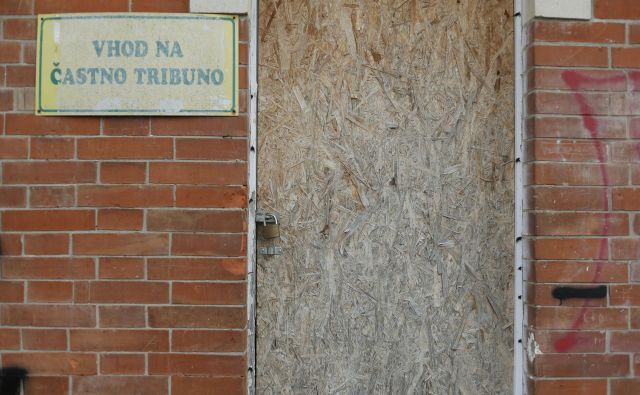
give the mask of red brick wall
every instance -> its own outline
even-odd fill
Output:
[[[27,394],[116,394],[136,390],[146,394],[210,394],[213,388],[224,394],[244,393],[246,365],[246,271],[247,91],[247,20],[242,21],[241,76],[241,116],[228,118],[68,117],[37,117],[33,115],[34,98],[36,13],[128,11],[163,12],[188,12],[188,0],[0,0],[0,110],[1,206],[0,355],[2,366],[28,369]]]
[[[528,333],[530,393],[551,394],[627,395],[640,393],[640,211],[640,44],[640,2],[636,0],[594,0],[594,21],[534,20],[527,27],[529,45],[527,49],[528,112],[526,133],[527,169],[526,191],[529,240],[528,263]],[[558,287],[591,287],[606,285],[607,297],[603,299],[572,299],[561,302],[551,294]]]

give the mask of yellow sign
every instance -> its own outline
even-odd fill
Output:
[[[78,14],[38,15],[37,77],[36,88],[36,115],[236,115],[238,110],[238,16],[194,14]]]

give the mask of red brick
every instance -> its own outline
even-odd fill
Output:
[[[169,288],[168,283],[140,281],[135,282],[133,281],[97,281],[90,284],[90,291],[89,301],[92,303],[119,303],[142,304],[159,304],[168,303],[169,299]]]
[[[563,301],[561,301],[553,296],[553,292],[557,285],[553,284],[543,284],[527,283],[527,304],[531,306],[533,305],[544,306],[583,307],[581,306],[596,307],[607,307],[607,299],[590,299],[586,300],[578,299],[570,299]],[[575,288],[586,288],[581,286],[575,286]]]
[[[73,378],[73,386],[72,390],[74,395],[91,395],[124,394],[130,393],[132,389],[141,394],[167,394],[169,390],[168,387],[168,381],[166,377],[132,376],[78,376]]]
[[[142,352],[159,351],[168,351],[169,347],[169,336],[168,331],[156,330],[70,330],[70,347],[72,351],[92,351],[96,352],[113,351],[138,351]]]
[[[11,350],[20,349],[20,331],[16,329],[6,329],[2,328],[4,329],[0,329],[0,350]]]
[[[238,80],[238,85],[239,89],[248,89],[249,86],[248,69],[245,65],[245,67],[239,67]]]
[[[531,234],[536,236],[555,235],[626,235],[629,233],[629,219],[627,214],[619,214],[607,213],[603,214],[597,213],[536,213],[530,215]]]
[[[536,380],[534,386],[533,394],[542,395],[560,394],[573,395],[587,394],[592,395],[607,395],[607,379],[586,379],[572,380],[564,379],[562,380]]]
[[[116,209],[104,209],[98,211],[98,229],[107,230],[141,230],[143,226],[144,214],[144,210]]]
[[[12,282],[2,280],[4,281],[0,281],[0,302],[7,303],[19,303],[23,302],[24,298],[24,286],[22,282]]]
[[[102,279],[140,279],[144,278],[144,260],[136,258],[101,258],[99,268],[99,277]]]
[[[640,92],[632,92],[630,93],[614,93],[610,95],[610,111],[611,115],[621,115],[636,116],[640,115]]]
[[[585,239],[576,238],[566,239],[557,239],[537,239],[532,241],[532,258],[537,259],[602,259],[607,257],[607,246],[606,239],[593,238]]]
[[[0,111],[9,111],[13,110],[14,104],[14,98],[13,91],[11,90],[0,90]]]
[[[172,139],[165,138],[135,137],[107,137],[105,138],[87,138],[78,140],[78,158],[85,159],[168,159],[173,157],[173,143]]]
[[[7,86],[12,87],[31,87],[35,86],[35,77],[36,71],[35,66],[31,65],[27,65],[23,66],[7,66],[6,71],[6,82]]]
[[[245,256],[246,252],[246,239],[244,235],[217,235],[195,234],[174,234],[172,241],[172,254],[180,256],[210,256],[233,257]]]
[[[237,117],[159,117],[151,119],[151,130],[152,134],[157,135],[189,136],[246,136],[248,129],[248,118],[245,116]]]
[[[551,187],[537,186],[528,189],[529,203],[529,209],[536,210],[574,210],[578,211],[601,210],[608,210],[608,191],[604,188],[595,188],[563,187],[555,186]]]
[[[39,395],[43,394],[52,395],[68,395],[69,391],[68,382],[68,377],[54,377],[34,376],[30,376],[28,380],[25,383],[25,395]]]
[[[539,21],[534,22],[533,28],[532,41],[569,42],[596,43],[625,43],[625,25],[621,23],[574,22],[554,21]]]
[[[597,329],[625,329],[628,325],[627,319],[628,311],[626,308],[576,307],[539,307],[531,309],[532,318],[530,318],[531,326],[537,329],[558,329],[571,330],[577,322],[581,322],[580,330]]]
[[[0,310],[1,314],[0,319],[1,324],[7,326],[60,327],[95,327],[95,307],[91,306],[69,305],[45,305],[31,304],[5,305],[0,305]]]
[[[120,255],[124,256],[141,255],[164,255],[168,254],[169,244],[168,236],[164,234],[150,234],[146,233],[140,234],[133,233],[129,234],[120,233],[116,234],[73,234],[73,253],[77,255],[102,255],[109,256]]]
[[[627,185],[628,181],[628,170],[627,166],[619,165],[579,164],[535,163],[528,169],[530,173],[530,183],[541,185],[560,185],[583,186],[600,186]]]
[[[74,157],[75,143],[73,139],[69,138],[32,138],[30,148],[30,157],[33,159],[69,159]]]
[[[37,46],[35,41],[31,41],[27,42],[22,42],[22,57],[23,63],[32,65],[36,65],[37,55]]]
[[[199,328],[222,329],[243,329],[246,325],[246,313],[244,308],[232,307],[191,306],[190,306],[177,306],[173,307],[148,307],[149,321],[149,326],[153,328]]]
[[[629,137],[636,139],[640,138],[640,118],[632,118],[629,122]]]
[[[15,234],[4,234],[0,233],[0,244],[2,255],[6,257],[14,255],[22,255],[22,249],[23,247],[21,235]],[[3,267],[7,264],[3,261]]]
[[[0,63],[20,63],[20,55],[21,47],[19,42],[2,41],[0,44]],[[35,70],[34,73],[35,76]]]
[[[111,12],[128,11],[129,7],[128,0],[94,0],[90,1],[80,0],[36,0],[35,5],[35,13],[39,14],[54,13],[70,13],[93,12]]]
[[[194,330],[173,330],[171,342],[173,352],[212,352],[216,353],[220,352],[244,352],[246,349],[246,336],[244,331],[216,331]]]
[[[186,258],[155,258],[148,260],[148,275],[149,279],[162,280],[219,280],[223,281],[244,280],[246,276],[246,259],[206,259],[198,258],[194,259]]]
[[[189,139],[176,139],[176,159],[189,159],[212,160],[246,160],[247,156],[247,141],[243,139],[242,140],[232,139],[212,139],[193,138]]]
[[[640,24],[631,24],[633,25],[629,25],[629,43],[633,44],[637,44],[640,43]]]
[[[640,351],[640,332],[611,332],[611,339],[610,348],[612,352],[636,352]]]
[[[626,376],[630,369],[628,356],[624,355],[608,355],[578,354],[566,355],[560,354],[537,355],[534,362],[534,374],[539,377],[607,377]]]
[[[185,13],[189,12],[189,0],[131,0],[131,11],[136,12],[166,12]]]
[[[612,48],[612,63],[613,67],[624,68],[640,68],[640,48]]]
[[[28,292],[27,297],[30,302],[71,302],[73,298],[73,282],[67,282],[37,281],[36,282],[32,281],[28,283]]]
[[[632,263],[630,264],[631,272],[631,282],[640,282],[640,263]],[[640,218],[637,218],[636,221],[640,221]]]
[[[207,395],[211,394],[211,389],[214,388],[219,391],[220,394],[231,395],[241,395],[246,393],[246,383],[244,378],[221,377],[219,378],[206,377],[188,376],[177,376],[172,378],[172,393],[177,394],[202,395]]]
[[[546,45],[534,45],[530,50],[531,62],[536,65],[547,66],[581,66],[604,67],[608,67],[608,49],[605,47],[579,46],[564,46],[556,45],[552,46]]]
[[[220,355],[177,354],[149,354],[149,374],[156,374],[202,375],[211,377],[228,376],[244,376],[246,368],[244,356]]]
[[[565,261],[561,262],[532,262],[528,281],[556,283],[590,283],[595,282],[610,283],[619,283],[629,281],[628,270],[628,265],[615,263],[601,262],[578,262]]]
[[[248,63],[249,52],[248,49],[248,44],[244,43],[240,43],[239,46],[238,61],[240,65],[247,65]]]
[[[531,335],[535,340],[536,345],[542,353],[556,353],[560,352],[583,353],[601,353],[605,352],[606,344],[606,336],[604,331],[594,332],[596,331],[581,331],[577,332],[557,331],[537,331]],[[575,345],[568,351],[557,350],[555,346],[556,342],[574,334],[576,340]]]
[[[626,119],[622,118],[606,117],[591,117],[596,126],[595,132],[590,131],[585,125],[585,120],[581,117],[577,116],[561,117],[555,117],[537,116],[529,119],[527,126],[530,137],[568,138],[593,139],[602,139],[604,138],[617,139],[626,137]]]
[[[18,279],[85,279],[94,278],[95,274],[95,267],[93,259],[77,258],[17,258],[6,258],[3,260],[2,273],[3,278]]]
[[[149,134],[150,130],[150,119],[145,117],[105,117],[103,120],[103,131],[105,135],[112,136],[145,136]]]
[[[611,380],[611,390],[610,395],[635,395],[640,393],[640,379],[617,379],[615,380]]]
[[[4,39],[32,40],[36,38],[36,18],[30,18],[28,19],[24,18],[16,19],[5,19],[3,25]]]
[[[149,210],[147,214],[147,228],[151,231],[195,232],[213,232],[232,233],[245,232],[247,227],[246,222],[247,222],[243,211],[223,211],[201,210]]]
[[[33,13],[33,0],[2,0],[0,3],[0,14],[5,15],[22,15],[29,14]]]
[[[91,117],[40,117],[30,114],[7,114],[6,121],[6,126],[7,134],[24,135],[92,135],[100,133],[100,122],[99,118]]]
[[[71,207],[75,206],[75,187],[71,186],[47,187],[32,187],[29,194],[31,207],[38,207],[42,208],[47,207]]]
[[[100,186],[92,185],[90,186],[80,186],[78,190],[78,206],[95,207],[119,207],[132,208],[165,207],[173,205],[173,188],[169,186]]]
[[[20,366],[26,368],[30,375],[92,375],[97,373],[96,355],[92,354],[56,352],[41,352],[33,353],[23,352],[21,353],[4,353],[2,356],[2,362],[3,366]]]
[[[16,187],[4,187],[0,186],[0,206],[4,208],[18,208],[25,207],[26,201],[26,191],[24,188]]]
[[[7,162],[3,164],[3,179],[5,184],[66,184],[95,182],[96,178],[96,166],[94,163],[80,162],[61,162],[50,161],[46,162]]]
[[[640,19],[640,4],[635,0],[595,0],[595,4],[594,13],[596,18],[603,19]]]
[[[145,371],[145,356],[142,354],[102,354],[100,358],[100,371],[102,375],[143,375]]]
[[[43,234],[28,234],[24,236],[24,249],[26,255],[65,255],[69,253],[69,237],[67,234],[49,233]]]
[[[65,230],[91,230],[95,229],[95,212],[91,210],[18,210],[4,212],[2,216],[2,228],[6,231],[42,231]]]
[[[610,305],[620,305],[633,306],[640,305],[640,285],[612,285],[610,288]]]
[[[587,113],[590,115],[614,115],[615,113],[611,99],[611,95],[604,93],[581,93],[580,96],[585,101],[577,101],[575,93],[565,92],[546,92],[535,91],[527,97],[530,114],[547,114],[570,115],[581,115]]]
[[[612,194],[613,200],[612,198],[613,209],[617,210],[640,211],[640,188],[614,188]]]
[[[146,170],[147,166],[146,163],[130,162],[102,162],[100,165],[100,175],[102,183],[111,184],[129,184],[144,183],[146,179]]]
[[[174,282],[172,288],[172,304],[188,304],[195,305],[199,304],[218,305],[244,305],[246,302],[246,283],[194,283]]]
[[[172,162],[168,163],[150,163],[150,180],[152,183],[175,184],[202,184],[225,185],[245,185],[246,181],[247,171],[246,164],[240,163],[229,163]]]
[[[27,155],[27,143],[26,139],[17,138],[0,138],[0,159],[26,159]]]
[[[640,329],[640,309],[636,308],[631,308],[630,311],[630,327],[634,329]]]
[[[606,159],[606,150],[600,151],[597,145],[591,141],[577,140],[535,140],[528,145],[530,160],[546,161],[579,162],[598,162]]]
[[[245,17],[241,17],[239,21],[239,41],[246,42],[249,40],[250,28],[250,26],[249,19]]]
[[[640,167],[635,167],[632,169],[631,180],[633,185],[640,185]]]
[[[141,306],[99,306],[99,326],[103,328],[136,328],[145,327],[145,307]]]
[[[56,351],[67,350],[67,335],[66,330],[62,329],[58,330],[52,329],[22,329],[22,339],[23,345],[26,350],[43,350]]]
[[[176,190],[176,206],[181,207],[216,208],[247,208],[247,192],[246,187],[208,187],[186,186],[178,186]]]
[[[74,303],[78,304],[83,303],[89,303],[89,297],[90,281],[76,281],[73,283],[74,287]]]
[[[613,159],[614,161],[619,162],[629,163],[636,162],[640,162],[640,141],[627,141],[625,142],[620,142],[612,143],[611,148]]]
[[[640,259],[640,239],[636,238],[631,239],[614,239],[610,241],[611,245],[611,255],[612,259],[625,260],[630,259],[635,260]]]

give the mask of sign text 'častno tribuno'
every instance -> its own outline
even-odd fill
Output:
[[[36,104],[36,115],[236,115],[238,108],[238,21],[237,16],[193,14],[61,14],[57,15],[38,15],[38,30]]]

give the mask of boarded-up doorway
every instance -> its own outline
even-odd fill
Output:
[[[257,391],[261,394],[358,394],[362,393],[503,394],[511,391],[512,359],[513,123],[513,45],[512,0],[261,0],[260,7],[258,210],[281,214],[283,256],[267,258],[258,256],[257,290]]]

